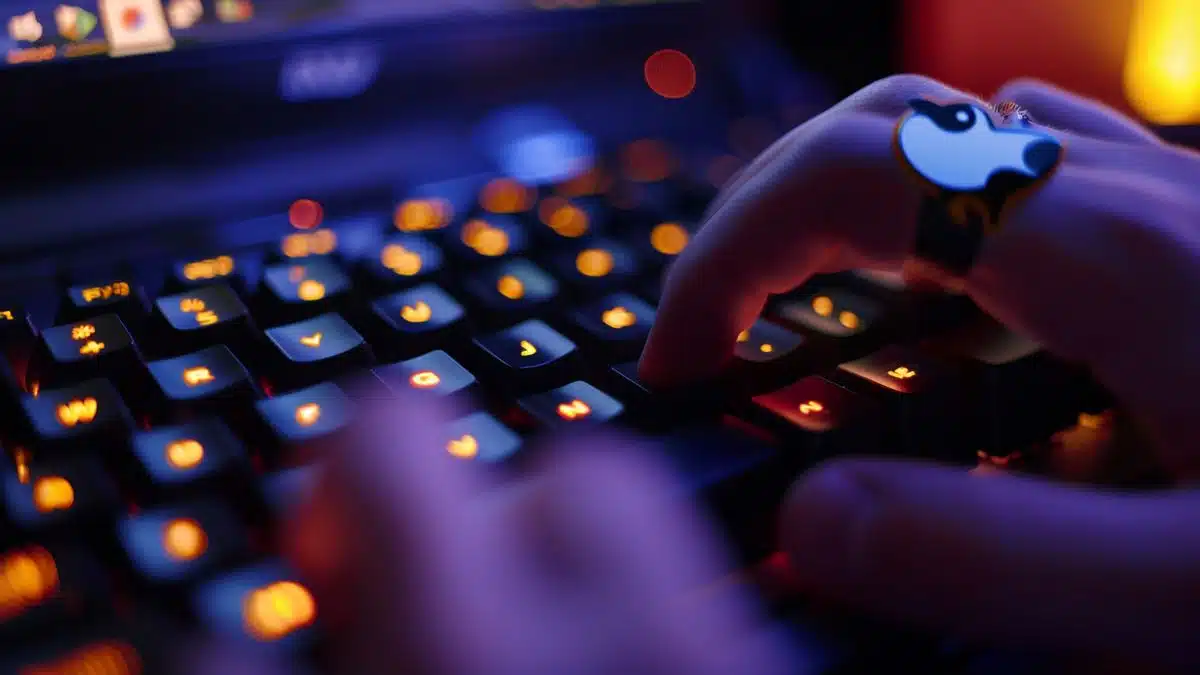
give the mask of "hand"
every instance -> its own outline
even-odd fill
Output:
[[[1200,495],[1185,491],[1139,496],[1087,492],[1019,478],[979,479],[954,470],[905,462],[840,461],[811,473],[796,487],[785,510],[784,539],[801,579],[811,591],[937,629],[1037,646],[1086,648],[1200,662],[1191,644],[1200,626]],[[963,289],[988,313],[1067,359],[1084,363],[1152,432],[1167,463],[1183,478],[1200,471],[1200,399],[1193,393],[1200,380],[1200,191],[1200,155],[1161,143],[1151,133],[1112,110],[1038,83],[1017,81],[996,95],[1026,108],[1066,146],[1065,163],[1042,189],[1006,212],[1002,231],[987,242]],[[817,273],[901,266],[911,254],[919,193],[892,154],[892,132],[911,97],[972,101],[973,97],[922,77],[899,76],[875,83],[788,135],[752,164],[718,200],[701,232],[672,268],[640,371],[651,384],[674,384],[715,373],[730,355],[738,333],[755,321],[769,295],[795,288]]]
[[[772,675],[783,672],[780,653],[748,598],[734,591],[708,589],[724,566],[706,529],[663,470],[628,439],[592,437],[546,449],[548,459],[513,483],[502,483],[476,465],[449,456],[441,435],[447,412],[403,401],[381,407],[359,427],[353,439],[332,449],[316,495],[291,526],[291,557],[310,581],[341,672],[458,675],[600,674],[663,675]]]

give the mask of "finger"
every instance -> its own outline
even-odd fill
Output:
[[[972,99],[970,95],[924,76],[912,74],[899,74],[876,81],[848,97],[825,112],[818,119],[827,119],[849,113],[867,113],[898,119],[908,108],[907,102],[914,98],[957,99]],[[805,135],[810,133],[809,122],[787,134],[766,150],[741,171],[722,191],[709,207],[705,219],[720,210],[727,200],[751,179],[802,142]]]
[[[1153,133],[1134,120],[1102,104],[1065,91],[1047,83],[1030,79],[1019,79],[1004,85],[993,98],[994,102],[1012,101],[1031,112],[1034,122],[1088,136],[1119,142],[1157,145],[1161,142]]]
[[[805,477],[792,492],[785,507],[783,537],[802,585],[814,592],[933,629],[953,631],[970,638],[1024,646],[1123,652],[1140,656],[1197,658],[1190,644],[1200,625],[1200,588],[1195,581],[1200,558],[1200,535],[1192,525],[1200,512],[1200,495],[1132,496],[1084,492],[1034,480],[1005,477],[979,478],[957,470],[911,463],[855,461],[832,464]]]

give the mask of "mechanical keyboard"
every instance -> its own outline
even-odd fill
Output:
[[[4,420],[0,433],[9,462],[3,474],[0,630],[5,643],[0,673],[93,673],[131,675],[172,672],[180,659],[176,637],[194,629],[319,659],[319,615],[314,598],[274,549],[273,526],[311,480],[313,449],[351,424],[362,401],[403,391],[457,400],[467,412],[444,432],[446,453],[504,471],[524,461],[531,435],[586,425],[615,425],[649,435],[748,564],[770,567],[775,506],[795,476],[827,457],[850,454],[900,454],[989,467],[1013,463],[1081,420],[1094,428],[1109,400],[1085,371],[988,321],[965,298],[910,290],[894,275],[860,272],[826,276],[771,301],[762,319],[739,337],[735,355],[757,379],[745,393],[700,386],[684,392],[656,392],[639,382],[635,363],[653,320],[665,267],[686,247],[715,188],[674,167],[663,144],[643,141],[564,184],[530,186],[486,174],[406,187],[375,210],[343,214],[303,198],[269,221],[288,221],[287,233],[269,246],[205,251],[187,258],[101,261],[100,271],[64,270],[58,287],[13,296],[0,310]],[[935,673],[960,660],[936,640],[876,627],[804,603],[782,602],[779,617],[820,654],[824,672],[883,672],[881,666],[918,664]],[[787,373],[769,367],[786,356]],[[632,165],[629,156],[657,158]]]

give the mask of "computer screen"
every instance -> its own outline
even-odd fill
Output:
[[[522,12],[568,12],[622,6],[681,3],[697,0],[0,0],[0,18],[6,23],[2,41],[6,66],[88,58],[126,57],[183,50],[193,46],[241,42],[279,35],[300,35],[357,27],[445,20],[465,16],[515,16]]]

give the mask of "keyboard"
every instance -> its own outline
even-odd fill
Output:
[[[275,549],[274,526],[311,480],[313,449],[344,430],[365,400],[403,392],[453,399],[465,413],[444,432],[446,453],[502,471],[522,465],[537,434],[591,425],[617,425],[649,436],[721,528],[743,565],[770,565],[776,505],[794,477],[825,458],[853,453],[931,457],[968,466],[1005,466],[1061,431],[1106,410],[1109,399],[1085,371],[988,322],[966,298],[909,290],[895,274],[856,272],[822,277],[771,301],[761,320],[738,337],[735,357],[764,375],[746,395],[695,386],[686,393],[655,391],[639,382],[635,363],[654,318],[665,268],[685,249],[715,188],[670,167],[663,144],[644,141],[562,184],[528,186],[502,176],[480,175],[405,187],[376,209],[346,214],[304,198],[264,220],[288,223],[282,236],[259,245],[102,263],[97,270],[62,270],[62,283],[0,305],[3,470],[0,630],[7,644],[0,673],[173,673],[178,636],[197,630],[320,660],[320,617],[313,597]],[[829,673],[877,655],[881,664],[937,664],[946,654],[937,641],[873,627],[804,605],[782,603],[780,621],[821,653]],[[770,363],[787,358],[789,372],[771,371]],[[642,157],[636,168],[619,158]]]

